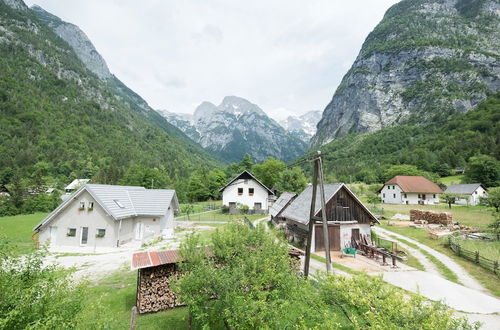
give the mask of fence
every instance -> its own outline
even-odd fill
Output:
[[[492,260],[481,256],[479,251],[472,251],[465,249],[459,244],[455,242],[450,235],[448,242],[450,249],[454,252],[459,256],[471,261],[488,270],[493,272],[498,276],[500,276],[499,265],[499,260]]]

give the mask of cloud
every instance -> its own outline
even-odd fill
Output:
[[[226,0],[199,1],[193,0],[172,1],[150,0],[95,0],[77,1],[55,0],[27,0],[28,5],[37,4],[63,19],[79,26],[89,37],[108,64],[113,73],[156,108],[182,112],[194,112],[194,105],[206,100],[218,104],[226,94],[242,96],[259,105],[264,111],[279,115],[278,109],[287,114],[300,114],[312,109],[324,109],[342,78],[357,55],[365,38],[380,20],[385,12],[396,0],[320,0],[310,1],[288,0],[260,0],[241,2]]]

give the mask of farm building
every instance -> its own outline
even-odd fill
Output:
[[[116,247],[128,242],[135,241],[141,242],[145,240],[160,236],[167,237],[173,235],[173,224],[174,212],[180,210],[175,190],[159,189],[145,189],[144,187],[91,184],[86,184],[79,189],[63,202],[33,229],[39,234],[39,242],[43,244],[49,241],[51,246],[67,247]]]
[[[220,189],[222,193],[223,205],[228,207],[232,210],[237,210],[238,206],[247,205],[253,213],[267,213],[270,203],[273,199],[274,193],[257,179],[253,174],[246,170],[241,173],[229,181],[225,186]]]
[[[274,225],[278,225],[282,223],[285,223],[286,221],[281,215],[285,208],[294,200],[297,195],[296,193],[290,192],[285,192],[280,195],[280,196],[274,203],[270,209],[270,215]]]
[[[445,193],[449,194],[453,194],[460,195],[460,197],[456,198],[454,203],[461,205],[469,205],[474,206],[480,204],[480,198],[487,196],[487,190],[482,184],[478,183],[474,183],[470,184],[457,184],[451,185],[446,189]]]
[[[179,262],[185,261],[176,250],[169,251],[149,252],[138,252],[133,254],[132,259],[132,269],[138,269],[136,303],[139,313],[155,312],[183,305],[178,298],[170,288],[170,282],[179,276]]]
[[[443,192],[439,186],[422,176],[395,176],[384,184],[384,185],[379,191],[382,203],[393,204],[418,204],[422,205],[435,204],[439,204],[439,195]]]
[[[371,235],[371,225],[378,222],[377,218],[373,215],[353,193],[344,185],[344,184],[341,183],[337,184],[325,184],[326,217],[328,221],[329,236],[330,246],[331,250],[339,250],[344,247],[351,246],[352,240],[358,240],[361,235]],[[284,210],[281,215],[286,221],[286,234],[288,239],[302,245],[305,245],[307,237],[313,186],[309,186],[288,205]],[[322,223],[314,224],[312,236],[312,251],[321,251],[325,249],[323,236]],[[314,216],[322,217],[322,212],[320,194],[318,189],[316,200]]]

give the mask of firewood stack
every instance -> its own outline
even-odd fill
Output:
[[[176,294],[170,289],[171,282],[180,276],[176,264],[166,264],[158,266],[140,269],[139,290],[137,298],[137,306],[140,313],[155,312],[183,305]]]
[[[448,226],[453,224],[452,214],[445,212],[438,212],[423,210],[412,209],[410,212],[410,220],[413,221],[419,220],[420,221],[424,220],[431,224],[440,224]]]

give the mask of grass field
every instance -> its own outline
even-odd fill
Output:
[[[100,281],[94,285],[89,286],[86,290],[84,314],[80,317],[89,323],[93,320],[105,320],[106,329],[128,329],[130,324],[131,309],[135,304],[136,295],[137,275],[137,271],[130,271],[127,267],[115,273]],[[187,308],[178,308],[157,313],[138,315],[137,321],[137,329],[188,329],[187,318],[188,317]]]
[[[474,252],[479,251],[480,255],[484,257],[492,260],[496,260],[500,262],[500,241],[489,241],[473,239],[460,239],[456,238],[454,243],[460,244],[461,248]]]
[[[31,239],[33,233],[32,228],[36,225],[43,219],[46,217],[47,213],[36,213],[34,214],[0,217],[0,238],[5,237],[16,246],[16,252],[20,254],[26,253],[34,249],[35,245]]]
[[[500,297],[500,278],[492,272],[481,267],[458,256],[446,246],[447,241],[446,239],[436,240],[430,238],[427,231],[422,229],[407,227],[388,226],[383,223],[381,227],[399,234],[407,236],[440,252],[448,256],[468,271],[468,273],[481,283],[481,284],[493,294]]]
[[[264,214],[249,214],[245,215],[241,214],[234,214],[222,213],[221,210],[214,210],[216,211],[207,212],[196,214],[189,215],[189,217],[186,215],[178,216],[174,219],[177,221],[233,221],[241,219],[245,216],[252,221],[267,216]]]
[[[438,180],[438,183],[441,183],[447,186],[454,184],[460,184],[462,181],[464,177],[464,175],[455,175],[453,176],[443,177]]]
[[[180,206],[180,211],[177,216],[181,216],[186,215],[185,210],[186,210],[186,206],[191,205],[193,208],[191,212],[192,213],[198,213],[210,210],[219,209],[222,205],[222,201],[204,201],[206,202],[188,203],[181,203]]]
[[[489,224],[493,221],[492,210],[482,206],[467,206],[453,205],[451,209],[445,204],[433,205],[414,205],[392,204],[377,204],[373,205],[369,205],[370,209],[376,214],[385,216],[387,219],[398,213],[408,215],[411,209],[415,209],[428,210],[440,212],[450,212],[453,217],[453,221],[457,221],[462,224],[475,228],[482,229],[486,229]]]

